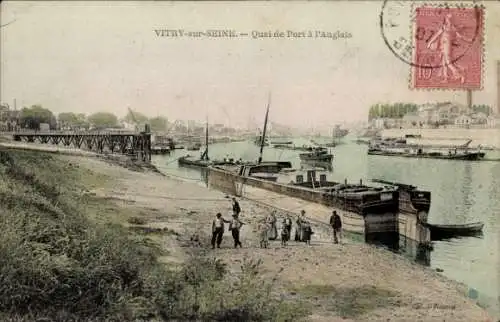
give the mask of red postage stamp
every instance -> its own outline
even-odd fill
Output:
[[[479,7],[469,8],[422,7],[416,8],[415,15],[415,23],[413,27],[414,55],[414,61],[411,78],[413,89],[449,89],[478,90],[482,88],[483,59],[483,9]]]

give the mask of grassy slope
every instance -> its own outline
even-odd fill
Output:
[[[258,262],[243,262],[241,275],[229,282],[225,276],[226,268],[220,261],[196,253],[180,270],[171,270],[156,260],[161,251],[150,243],[146,237],[134,234],[112,221],[117,211],[111,202],[94,197],[87,193],[90,188],[114,183],[112,178],[81,168],[56,155],[33,152],[1,149],[0,157],[0,259],[0,318],[21,321],[44,317],[59,321],[103,318],[124,321],[143,319],[179,320],[196,319],[254,321],[295,319],[308,313],[301,309],[292,309],[289,304],[273,300],[270,293],[271,285],[259,278]]]

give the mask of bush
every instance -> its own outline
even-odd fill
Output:
[[[55,157],[29,152],[0,151],[0,259],[0,320],[33,321],[44,317],[53,321],[84,321],[91,320],[128,321],[157,319],[162,320],[267,321],[289,321],[305,314],[303,310],[290,310],[288,304],[277,300],[271,295],[272,283],[264,280],[258,274],[260,263],[249,260],[243,263],[241,273],[237,276],[228,276],[226,266],[221,260],[208,257],[201,248],[193,252],[186,263],[176,270],[156,261],[161,250],[151,246],[146,237],[131,233],[123,227],[109,224],[100,225],[89,220],[82,200],[71,186],[79,184],[67,178],[78,178],[78,174],[61,170],[61,161]],[[38,167],[42,158],[45,171]]]

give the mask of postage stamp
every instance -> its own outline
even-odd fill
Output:
[[[483,44],[484,40],[484,8],[476,1],[471,4],[467,4],[455,2],[451,3],[440,2],[436,4],[416,1],[393,1],[385,0],[380,15],[380,24],[382,36],[389,49],[401,60],[410,65],[410,89],[441,89],[464,90],[482,90],[484,54]]]
[[[483,10],[479,8],[446,8],[421,6],[415,9],[416,11],[413,34],[415,66],[412,66],[412,87],[418,89],[430,89],[439,88],[477,90],[482,88],[483,57]]]

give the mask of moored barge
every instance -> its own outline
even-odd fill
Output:
[[[227,167],[213,166],[208,166],[208,183],[210,187],[235,195],[242,195],[243,186],[247,185],[323,205],[333,210],[337,210],[343,221],[343,227],[346,231],[367,236],[368,234],[381,233],[387,236],[397,234],[398,230],[398,213],[399,192],[395,189],[389,189],[381,187],[372,187],[362,184],[351,184],[330,182],[328,186],[319,188],[314,174],[309,175],[308,181],[302,181],[299,176],[296,182],[287,184],[280,183],[275,180],[267,180],[261,177],[248,175],[246,174],[258,172],[253,169],[256,165],[243,165],[238,168],[228,169]],[[279,171],[275,173],[275,177],[279,176]],[[275,170],[279,169],[275,166]]]

